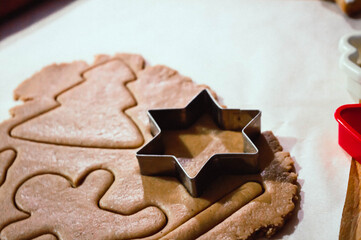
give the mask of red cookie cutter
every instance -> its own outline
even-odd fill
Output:
[[[340,146],[349,154],[356,160],[361,163],[361,104],[348,104],[342,106],[337,109],[334,115],[339,124],[339,134],[338,141]]]

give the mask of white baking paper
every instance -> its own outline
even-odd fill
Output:
[[[55,62],[67,62],[83,59],[91,62],[94,55],[101,53],[113,54],[117,52],[141,53],[151,64],[166,64],[197,82],[209,85],[223,98],[223,103],[234,108],[254,108],[262,110],[262,130],[272,130],[295,161],[301,189],[298,210],[285,227],[273,239],[337,239],[348,180],[350,158],[337,144],[337,124],[333,116],[337,107],[353,101],[345,89],[346,76],[338,67],[339,56],[338,41],[344,35],[361,28],[361,20],[351,19],[343,15],[337,5],[331,2],[282,0],[170,1],[166,0],[152,1],[147,0],[109,1],[94,0],[75,2],[15,33],[7,35],[0,43],[0,121],[9,118],[8,109],[17,104],[12,101],[12,90],[22,81],[46,65]],[[13,20],[8,23],[8,30],[19,20]],[[5,34],[6,24],[0,30]]]

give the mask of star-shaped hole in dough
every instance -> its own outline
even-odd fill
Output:
[[[202,167],[214,154],[221,153],[240,153],[244,152],[243,136],[241,132],[223,130],[219,128],[208,114],[205,114],[198,119],[192,126],[186,129],[178,130],[165,130],[163,133],[164,155],[172,155],[176,157],[181,165],[190,177],[195,177]]]
[[[257,166],[258,149],[253,143],[251,139],[258,137],[260,133],[260,110],[222,109],[207,90],[202,90],[184,109],[170,109],[150,110],[149,115],[152,134],[156,136],[137,153],[141,173],[145,175],[166,175],[177,176],[193,197],[199,196],[208,183],[222,173],[254,173],[258,171]]]

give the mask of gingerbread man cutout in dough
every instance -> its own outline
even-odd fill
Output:
[[[52,233],[63,239],[126,239],[142,237],[158,232],[166,223],[166,216],[155,207],[149,207],[138,212],[132,215],[126,216],[115,213],[99,208],[98,203],[100,199],[115,179],[112,174],[105,170],[97,170],[90,173],[81,185],[74,188],[68,180],[59,175],[49,174],[45,174],[34,177],[24,183],[17,192],[15,198],[18,207],[24,211],[30,212],[30,217],[18,222],[11,224],[4,228],[1,234],[5,239],[24,239],[33,238],[48,233]],[[148,224],[152,221],[152,225]]]

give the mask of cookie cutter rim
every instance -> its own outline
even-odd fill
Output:
[[[354,128],[352,124],[348,123],[350,119],[360,119],[361,113],[361,104],[347,104],[341,106],[335,111],[334,116],[336,120],[339,124],[338,125],[338,142],[341,147],[353,158],[357,161],[361,163],[361,132]],[[345,111],[348,111],[348,116],[343,116]],[[356,113],[360,117],[355,118]]]
[[[260,122],[261,111],[257,110],[247,110],[222,108],[216,101],[207,89],[204,89],[188,103],[185,108],[172,108],[148,110],[148,114],[151,132],[154,137],[136,153],[140,169],[141,175],[160,176],[176,176],[193,197],[197,197],[202,193],[208,182],[212,181],[219,175],[223,173],[259,173],[258,162],[259,150],[252,141],[260,135],[261,121]],[[195,176],[190,176],[181,165],[176,156],[172,155],[163,155],[164,147],[162,141],[162,130],[183,129],[190,126],[203,115],[209,113],[216,124],[220,129],[237,131],[241,132],[244,140],[244,146],[245,152],[239,153],[218,153],[211,156],[203,165]]]

